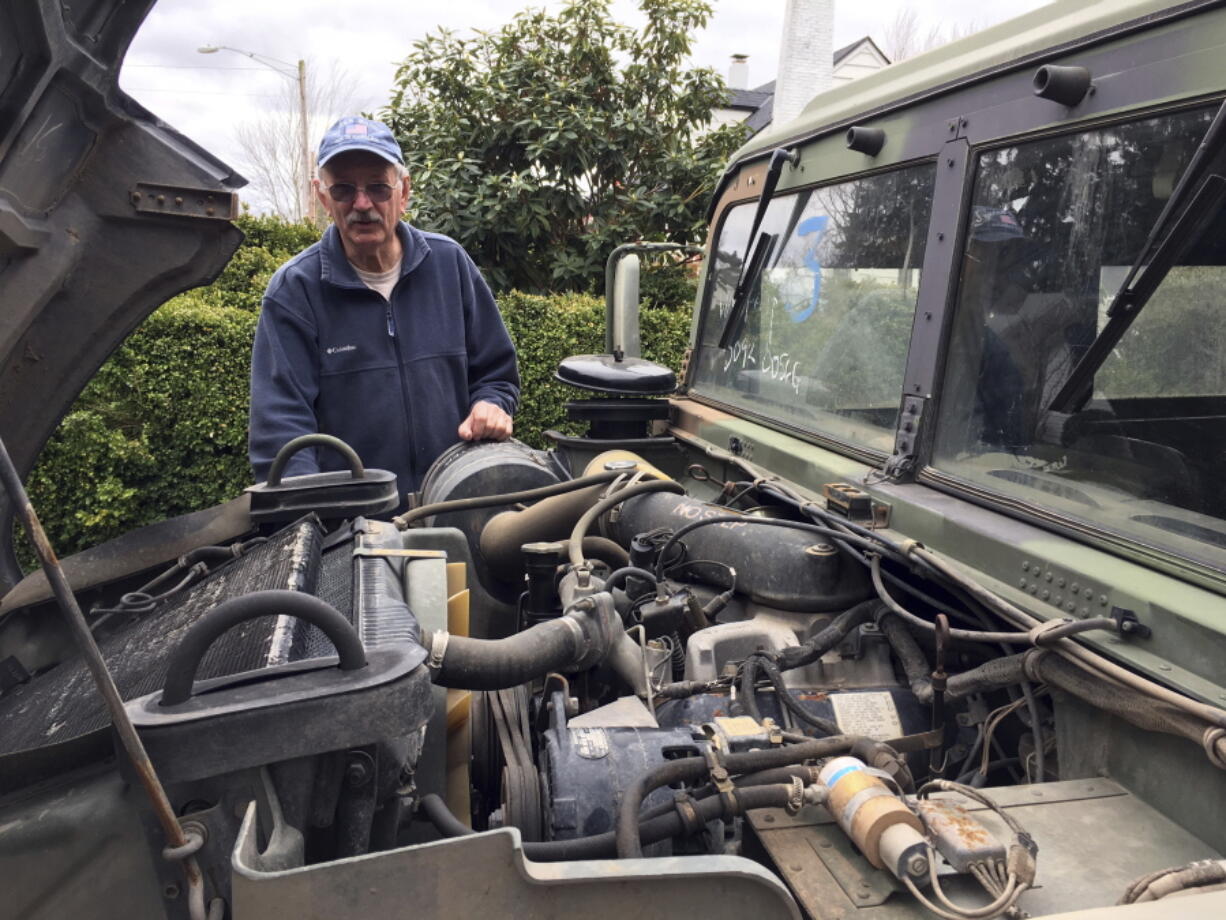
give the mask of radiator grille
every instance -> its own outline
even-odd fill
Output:
[[[186,630],[205,612],[224,600],[259,590],[284,589],[314,593],[322,586],[327,600],[352,619],[352,602],[346,591],[348,553],[343,546],[331,552],[321,580],[321,533],[313,518],[291,525],[239,558],[219,568],[197,584],[169,598],[121,632],[101,642],[101,649],[122,698],[128,700],[153,692],[164,684],[166,661]],[[83,661],[75,655],[52,670],[0,697],[0,755],[66,741],[108,725],[110,717]],[[207,652],[197,675],[201,680],[268,666],[278,644],[288,647],[288,661],[334,653],[324,637],[312,643],[308,629],[298,621],[264,616],[236,627],[217,640]]]

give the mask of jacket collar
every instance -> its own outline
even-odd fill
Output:
[[[346,257],[339,232],[335,225],[330,225],[325,231],[320,241],[321,263],[321,281],[340,287],[366,289],[366,285],[359,279],[353,266]],[[402,246],[400,278],[414,270],[431,252],[423,232],[404,221],[399,221],[396,231]]]

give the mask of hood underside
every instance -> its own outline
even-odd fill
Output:
[[[0,291],[0,434],[24,478],[64,413],[109,354],[148,314],[174,294],[210,281],[221,271],[242,237],[232,222],[243,177],[162,122],[117,88],[123,56],[154,0],[29,0],[0,5]],[[21,577],[12,554],[10,499],[0,494],[0,596]]]

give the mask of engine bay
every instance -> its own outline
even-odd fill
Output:
[[[885,524],[879,504],[852,484],[834,484],[818,502],[774,478],[724,478],[664,438],[651,463],[626,449],[542,452],[515,442],[458,446],[437,461],[409,513],[387,522],[361,516],[330,525],[316,513],[264,524],[260,535],[197,551],[139,585],[82,592],[92,626],[132,721],[182,823],[200,834],[195,856],[234,916],[255,915],[271,873],[337,866],[355,858],[423,859],[445,843],[454,859],[486,837],[512,835],[499,859],[521,862],[510,903],[530,911],[557,895],[550,877],[531,880],[543,865],[571,866],[566,878],[598,897],[618,859],[671,897],[691,900],[694,877],[730,880],[755,867],[747,893],[708,888],[719,903],[745,896],[761,910],[813,917],[988,917],[1044,914],[1215,886],[1221,852],[1109,776],[1087,775],[1077,753],[1079,718],[1112,718],[1185,739],[1183,757],[1221,757],[1213,727],[1189,706],[1150,696],[1071,638],[1093,631],[1142,642],[1147,628],[1125,609],[1089,619],[1036,621]],[[84,663],[71,658],[0,696],[6,731],[0,761],[14,787],[43,777],[23,795],[23,808],[41,807],[65,790],[45,779],[48,760],[85,770],[112,742]],[[174,864],[152,849],[153,889],[182,906]],[[131,796],[96,774],[89,796]],[[139,837],[156,838],[148,808],[137,808]],[[296,496],[280,514],[300,514]]]

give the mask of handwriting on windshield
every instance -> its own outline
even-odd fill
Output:
[[[782,381],[790,385],[795,394],[799,394],[801,382],[799,372],[799,359],[794,359],[787,352],[774,354],[764,350],[759,353],[760,344],[753,338],[736,342],[727,351],[722,371],[727,372],[734,367],[740,370],[747,370],[752,367],[758,369],[759,373],[776,381]]]

